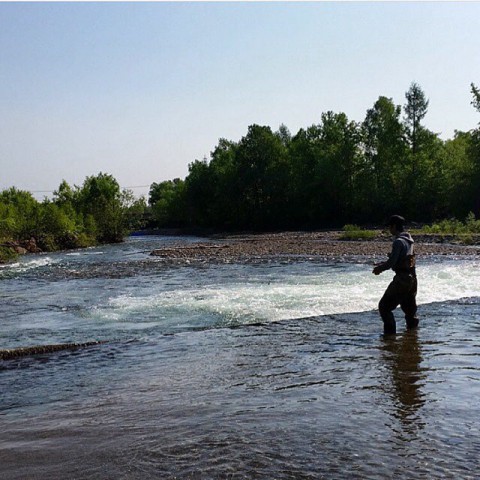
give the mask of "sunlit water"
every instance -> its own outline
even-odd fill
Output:
[[[421,328],[406,334],[400,310],[397,314],[399,336],[384,340],[376,306],[392,274],[371,275],[371,263],[359,258],[330,259],[301,258],[221,265],[196,264],[178,265],[148,255],[147,251],[178,239],[154,237],[129,239],[125,244],[65,253],[24,257],[18,264],[0,267],[0,348],[106,339],[106,344],[80,350],[0,362],[0,479],[126,478],[478,478],[480,450],[478,403],[480,396],[480,307],[479,260],[439,258],[420,259],[418,296]]]

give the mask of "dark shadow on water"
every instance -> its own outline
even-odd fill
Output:
[[[421,429],[423,425],[419,414],[420,410],[425,403],[425,395],[422,390],[426,377],[426,369],[421,367],[422,359],[422,350],[418,338],[418,330],[407,331],[402,335],[383,337],[381,348],[383,361],[387,367],[390,375],[390,384],[385,384],[385,389],[390,395],[392,399],[392,405],[389,410],[395,418],[399,420],[405,433],[411,435]]]

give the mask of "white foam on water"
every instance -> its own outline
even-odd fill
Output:
[[[318,273],[302,275],[297,273],[291,275],[284,273],[280,275],[272,271],[271,275],[245,278],[244,282],[209,285],[202,288],[188,288],[142,296],[121,295],[110,299],[108,309],[103,311],[104,318],[120,320],[144,314],[151,316],[158,313],[159,318],[168,318],[171,314],[186,315],[194,313],[200,314],[219,315],[227,321],[246,323],[254,321],[273,321],[329,314],[369,311],[377,308],[378,302],[393,275],[390,271],[378,276],[371,275],[371,265],[352,265],[351,268],[322,267]],[[418,268],[419,285],[418,304],[458,299],[465,297],[480,296],[480,285],[478,272],[479,262],[468,261],[425,264]]]
[[[14,263],[0,264],[0,270],[5,270],[17,268],[20,264],[19,262],[16,262]]]
[[[29,260],[21,261],[13,263],[3,265],[2,268],[5,271],[22,272],[46,266],[51,265],[59,261],[47,256],[42,256]]]
[[[464,262],[460,261],[443,264],[428,265],[419,270],[419,298],[421,303],[427,303],[458,299],[466,297],[476,297],[480,296],[480,262]]]
[[[65,256],[77,256],[75,257],[82,256],[87,256],[100,255],[104,255],[104,252],[102,251],[88,251],[88,249],[83,249],[85,250],[79,251],[66,253]]]

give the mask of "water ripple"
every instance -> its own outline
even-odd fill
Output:
[[[373,278],[367,265],[304,262],[187,267],[150,262],[126,245],[117,248],[104,247],[99,254],[51,256],[54,262],[20,271],[1,279],[0,306],[2,347],[106,339],[109,343],[82,351],[53,353],[0,362],[0,417],[2,421],[0,456],[2,480],[32,478],[75,479],[216,478],[336,479],[353,478],[476,478],[480,452],[478,406],[480,391],[479,301],[476,263],[425,263],[422,274],[432,281],[421,283],[420,330],[406,333],[403,319],[398,315],[398,336],[384,339],[375,306],[387,280]]]

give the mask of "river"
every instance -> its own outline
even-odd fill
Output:
[[[391,277],[389,272],[377,277],[371,274],[371,264],[360,258],[335,259],[296,258],[228,264],[180,264],[149,256],[148,251],[180,240],[172,237],[132,237],[122,244],[54,254],[25,256],[17,263],[0,267],[0,349],[59,343],[101,340],[107,343],[77,350],[0,361],[0,479],[79,479],[212,478],[293,479],[478,478],[480,451],[478,404],[480,396],[480,285],[478,279],[479,261],[472,258],[422,258],[418,268],[420,329],[406,333],[401,312],[397,311],[398,336],[384,339],[376,305]]]

